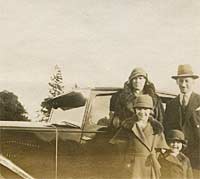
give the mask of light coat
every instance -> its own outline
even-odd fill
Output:
[[[144,130],[141,130],[138,126],[136,122],[131,130],[124,129],[122,128],[121,130],[111,141],[112,144],[117,144],[120,148],[121,152],[125,153],[124,154],[124,178],[139,179],[158,179],[160,175],[160,166],[157,160],[157,152],[162,148],[168,148],[168,144],[167,146],[164,135],[162,132],[156,133],[155,134],[155,130],[159,131],[160,130],[154,128],[162,127],[161,125],[158,121],[154,120],[152,121],[154,122],[148,122],[148,123]]]

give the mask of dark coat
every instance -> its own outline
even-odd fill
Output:
[[[134,94],[132,88],[131,90],[131,85],[127,82],[125,82],[124,87],[123,89],[114,94],[113,95],[111,98],[110,107],[110,111],[114,111],[115,115],[115,116],[119,117],[120,121],[122,122],[123,120],[128,118],[132,116],[134,112],[133,107],[136,97]],[[164,109],[161,100],[157,94],[156,94],[154,85],[153,84],[153,83],[148,82],[145,86],[143,92],[145,94],[147,94],[151,96],[153,100],[154,107],[153,111],[153,115],[152,115],[154,118],[162,123],[164,114]]]
[[[192,179],[193,177],[192,170],[189,158],[184,155],[184,154],[180,152],[176,157],[169,154],[171,153],[167,152],[163,154],[160,154],[158,160],[161,166],[161,179]]]
[[[178,129],[183,131],[185,135],[186,140],[188,140],[188,145],[185,151],[184,152],[189,158],[191,162],[192,167],[196,169],[200,169],[200,95],[196,94],[197,93],[192,93],[187,106],[186,111],[184,117],[182,114],[180,101],[179,96],[178,96],[169,102],[166,107],[166,110],[163,124],[164,124],[165,133],[167,134],[168,131],[172,129]]]
[[[124,154],[124,169],[122,173],[124,172],[124,178],[130,178],[134,179],[143,178],[154,179],[159,177],[160,171],[160,166],[157,160],[157,155],[156,151],[160,150],[162,148],[168,148],[168,144],[167,146],[164,135],[162,132],[162,126],[158,121],[154,120],[153,120],[149,122],[147,126],[143,131],[138,127],[137,123],[134,124],[132,130],[129,130],[122,128],[118,132],[110,141],[110,143],[114,144],[119,146],[119,149],[122,154]]]

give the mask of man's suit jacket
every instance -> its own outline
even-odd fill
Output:
[[[188,104],[185,111],[185,115],[183,116],[182,110],[181,110],[180,97],[178,96],[169,102],[166,107],[165,115],[163,124],[165,130],[165,134],[167,134],[169,130],[174,129],[178,129],[184,132],[185,136],[185,137],[188,141],[188,145],[184,153],[190,158],[191,162],[193,168],[197,168],[200,169],[200,95],[193,92],[190,97]]]

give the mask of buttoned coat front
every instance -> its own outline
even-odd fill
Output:
[[[191,165],[189,159],[184,154],[180,152],[176,157],[172,155],[168,152],[163,153],[165,154],[160,154],[159,158],[158,159],[161,166],[161,179],[193,179],[193,177]]]
[[[167,148],[169,147],[166,143],[165,138],[163,133],[157,133],[152,129],[156,127],[151,125],[153,124],[149,122],[147,126],[144,130],[142,130],[136,125],[138,124],[134,124],[133,129],[129,131],[126,129],[122,129],[118,135],[112,140],[112,144],[116,144],[120,145],[123,143],[124,147],[122,148],[126,149],[121,151],[123,151],[125,156],[124,165],[124,173],[123,178],[140,179],[154,179],[158,178],[158,174],[160,169],[159,162],[158,164],[156,153],[156,149]],[[158,123],[156,120],[153,125]],[[158,127],[159,125],[155,126]]]
[[[192,167],[196,169],[200,169],[200,95],[197,94],[193,92],[190,97],[188,104],[186,108],[185,114],[184,117],[181,109],[180,98],[179,96],[178,96],[169,102],[166,107],[165,115],[163,125],[164,123],[164,128],[166,135],[170,129],[178,129],[184,132],[186,140],[188,141],[188,145],[185,151],[184,152],[189,158],[191,162]]]

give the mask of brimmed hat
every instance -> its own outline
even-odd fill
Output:
[[[187,144],[187,140],[185,140],[185,137],[183,132],[179,130],[175,129],[174,130],[170,130],[167,134],[166,137],[167,141],[179,141],[183,143],[183,144]]]
[[[133,69],[133,70],[130,75],[129,77],[129,81],[130,81],[134,78],[139,77],[137,76],[142,76],[146,78],[147,80],[148,78],[148,76],[145,70],[141,68],[137,68]]]
[[[136,98],[135,103],[133,107],[134,108],[146,108],[153,109],[153,102],[152,98],[148,95],[140,95]]]
[[[173,79],[175,79],[183,77],[191,77],[195,79],[199,78],[199,76],[194,74],[192,68],[189,64],[182,64],[184,65],[180,65],[178,66],[177,75],[176,76],[172,76]]]

